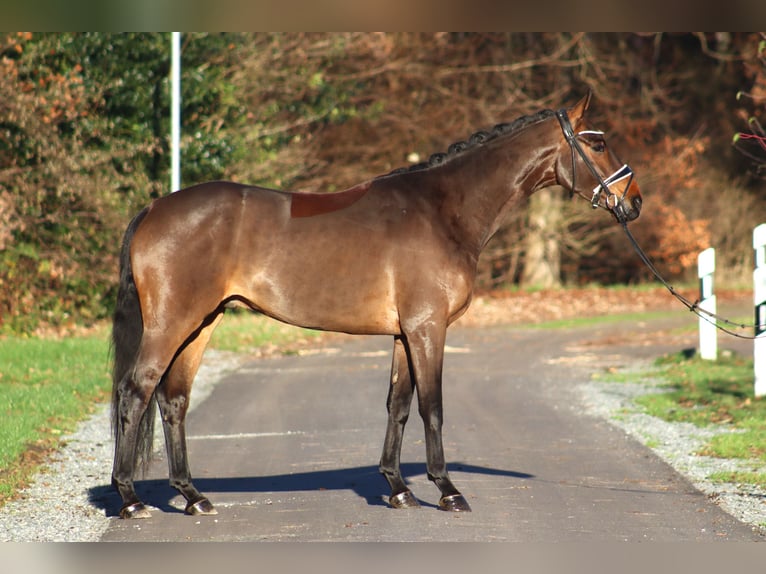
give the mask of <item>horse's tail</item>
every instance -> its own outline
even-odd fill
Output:
[[[115,438],[121,423],[119,411],[120,395],[122,391],[122,381],[134,369],[143,333],[143,323],[140,302],[132,271],[130,252],[131,241],[139,225],[148,212],[147,207],[131,221],[125,232],[120,254],[120,267],[119,284],[116,304],[113,316],[112,341],[113,360],[112,377],[112,428]],[[152,453],[156,404],[155,400],[150,400],[140,424],[135,456],[136,465],[145,469],[149,462]]]

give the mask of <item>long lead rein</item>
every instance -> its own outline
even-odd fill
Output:
[[[620,222],[632,246],[643,262],[660,282],[665,286],[670,293],[692,312],[713,325],[720,330],[730,335],[744,339],[755,339],[765,335],[744,335],[722,326],[719,322],[741,329],[751,329],[755,330],[755,325],[741,323],[735,322],[719,315],[708,311],[700,307],[700,301],[698,300],[693,303],[677,291],[669,282],[664,279],[651,261],[641,248],[632,234],[628,229],[627,222],[623,220]]]

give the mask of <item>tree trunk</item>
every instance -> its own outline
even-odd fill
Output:
[[[561,285],[559,240],[561,220],[562,221],[560,188],[555,187],[540,190],[531,196],[528,209],[529,219],[528,231],[525,240],[525,247],[524,266],[520,282],[522,286],[544,288],[556,287]]]

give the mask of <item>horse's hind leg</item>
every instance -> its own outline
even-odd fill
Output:
[[[176,358],[157,391],[157,400],[160,407],[168,459],[170,485],[183,495],[187,502],[185,513],[192,515],[209,515],[217,513],[210,501],[196,489],[192,482],[187,453],[185,426],[185,418],[189,404],[189,397],[193,381],[199,367],[204,351],[215,328],[223,314],[219,314],[210,325],[204,328],[194,340],[190,342]]]
[[[143,347],[135,362],[135,367],[123,377],[118,387],[115,415],[116,420],[115,453],[112,482],[121,496],[123,504],[119,515],[124,518],[146,518],[150,516],[149,511],[139,499],[134,488],[133,476],[138,463],[147,464],[151,453],[154,409],[149,408],[156,388],[172,357],[172,353],[159,351],[160,347],[145,343],[149,340],[145,337]]]
[[[142,429],[142,417],[147,416],[153,417],[154,413],[152,409],[147,410],[153,389],[149,389],[145,392],[140,391],[140,386],[135,384],[135,378],[127,375],[120,384],[121,388],[116,415],[120,419],[116,427],[115,440],[115,453],[112,477],[112,483],[119,493],[123,502],[120,512],[121,518],[150,518],[150,512],[139,499],[134,486],[133,477],[137,461],[137,453],[139,440]]]
[[[410,372],[409,363],[405,347],[401,338],[395,337],[390,384],[387,402],[388,422],[385,440],[379,468],[391,487],[391,495],[388,502],[395,508],[412,508],[420,506],[418,502],[404,482],[400,469],[400,457],[404,428],[408,419],[413,395],[413,382]]]
[[[157,399],[166,412],[170,412],[166,382],[173,357],[194,328],[179,321],[173,324],[174,329],[155,328],[151,330],[144,329],[136,358],[119,383],[115,395],[115,456],[112,477],[112,482],[120,494],[123,504],[119,514],[123,518],[147,518],[151,514],[136,494],[133,478],[138,463],[143,462],[146,466],[151,455],[154,417],[153,398]],[[165,392],[157,392],[160,387],[164,388]],[[179,412],[185,413],[185,408]],[[181,352],[178,358],[185,353]],[[179,401],[185,404],[186,400]]]

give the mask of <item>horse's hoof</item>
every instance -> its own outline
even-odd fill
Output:
[[[420,504],[414,496],[411,491],[407,490],[398,494],[390,496],[389,501],[390,505],[394,508],[400,509],[407,508],[420,508]]]
[[[217,515],[218,513],[210,501],[206,497],[188,505],[185,510],[185,514],[194,516],[201,515]]]
[[[439,501],[439,508],[442,510],[456,512],[471,512],[470,506],[463,496],[461,494],[445,495]]]
[[[150,518],[151,514],[141,501],[123,506],[120,512],[120,517],[124,519],[143,519]]]

